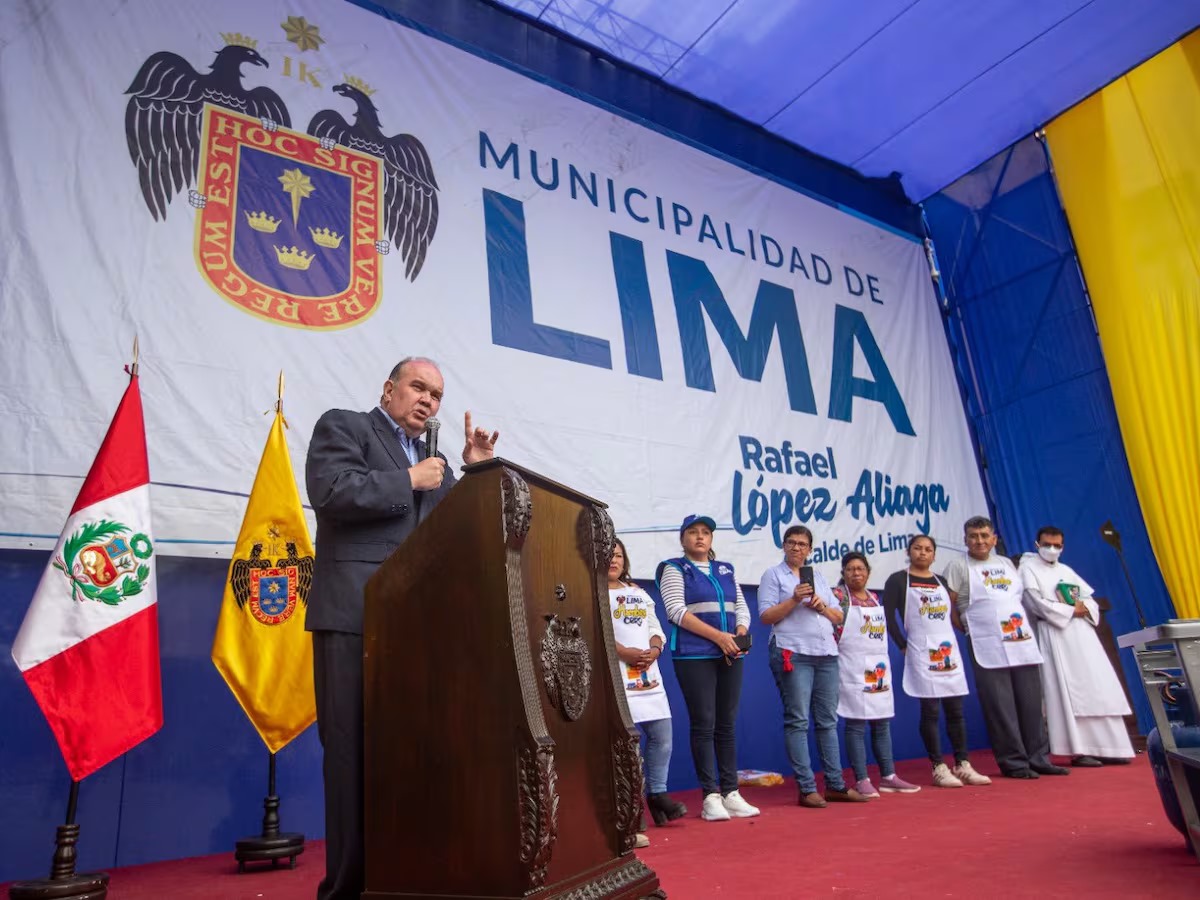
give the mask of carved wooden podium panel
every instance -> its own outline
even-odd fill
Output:
[[[366,898],[563,898],[567,900],[662,897],[655,874],[631,852],[641,815],[642,779],[637,741],[616,666],[607,590],[607,566],[613,542],[612,524],[602,504],[500,458],[468,468],[458,484],[367,584],[364,629],[365,807]]]

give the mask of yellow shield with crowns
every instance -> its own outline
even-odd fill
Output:
[[[383,176],[381,159],[211,104],[204,108],[195,250],[198,267],[212,287],[229,302],[259,318],[307,329],[336,329],[354,325],[372,314],[383,296],[380,233]]]

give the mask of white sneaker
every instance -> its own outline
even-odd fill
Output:
[[[701,814],[701,818],[708,821],[721,821],[728,820],[732,817],[722,801],[722,796],[718,793],[714,792],[706,795],[704,800]]]
[[[758,816],[760,812],[759,808],[753,806],[747,803],[741,796],[739,792],[736,790],[726,795],[722,798],[722,803],[724,808],[730,817],[744,818]]]
[[[963,761],[954,767],[953,771],[953,775],[963,783],[967,785],[978,786],[990,785],[992,782],[990,778],[981,774],[974,770],[969,761]]]
[[[949,768],[945,763],[939,763],[933,767],[933,784],[938,787],[959,788],[964,786],[963,781],[958,778]]]
[[[650,846],[650,842],[647,835],[641,832],[638,832],[635,838],[635,849],[643,849]]]

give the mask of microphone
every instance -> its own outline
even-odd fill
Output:
[[[437,453],[438,432],[440,427],[440,422],[435,418],[427,418],[426,423],[425,439],[426,447],[426,458],[436,457]]]

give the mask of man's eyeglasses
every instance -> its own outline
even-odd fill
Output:
[[[811,547],[810,543],[806,541],[789,540],[784,543],[784,547],[791,549],[797,549]]]

